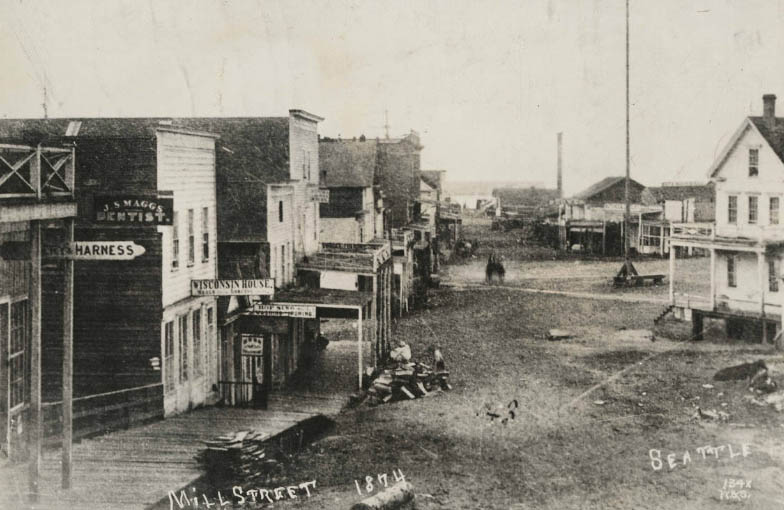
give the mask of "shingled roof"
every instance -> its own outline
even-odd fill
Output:
[[[755,116],[749,118],[782,162],[784,162],[784,118],[776,117],[773,129],[769,129],[766,121],[764,117]]]
[[[668,200],[681,201],[692,198],[702,201],[712,201],[714,198],[715,190],[712,182],[704,185],[680,185],[656,187],[649,187],[645,190],[651,194],[656,201],[660,203]]]
[[[329,187],[373,187],[377,160],[377,142],[372,140],[362,141],[352,141],[320,141],[319,146],[319,167],[322,173],[326,172],[322,185]]]
[[[204,118],[75,118],[53,119],[0,119],[0,140],[31,144],[77,141],[84,139],[132,139],[137,138],[154,139],[158,130],[179,130],[216,134],[219,138],[216,142],[216,183],[219,201],[218,212],[218,231],[220,240],[254,240],[266,238],[266,184],[287,182],[290,176],[289,163],[289,117],[244,117]]]

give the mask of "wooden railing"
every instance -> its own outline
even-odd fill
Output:
[[[73,398],[73,436],[74,440],[109,431],[128,428],[132,425],[155,419],[162,419],[164,414],[163,397],[163,387],[161,383]],[[62,401],[43,403],[44,434],[48,443],[58,442],[62,429]]]
[[[706,222],[702,223],[672,223],[671,235],[678,237],[696,237],[709,239],[714,236],[715,227],[714,223],[709,223]]]
[[[22,145],[0,144],[0,198],[32,198],[39,199],[59,196],[72,197],[74,187],[75,149],[43,147],[39,146],[35,147]]]
[[[218,384],[220,398],[223,405],[234,407],[245,407],[266,408],[267,402],[267,393],[262,384],[248,381],[219,381]]]

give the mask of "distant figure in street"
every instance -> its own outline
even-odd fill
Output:
[[[505,270],[503,265],[500,259],[496,256],[495,252],[491,252],[486,267],[486,279],[487,283],[493,283],[496,279],[502,283],[504,279],[505,274]]]

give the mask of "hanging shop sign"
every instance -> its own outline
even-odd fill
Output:
[[[270,296],[274,295],[274,279],[200,279],[191,281],[191,296]]]
[[[47,245],[43,246],[42,253],[43,258],[58,259],[81,260],[113,260],[118,261],[131,260],[145,253],[145,248],[132,241],[78,241],[71,243],[65,243],[57,245]]]
[[[289,304],[279,303],[268,304],[256,303],[248,310],[248,314],[252,315],[276,317],[316,318],[316,305]]]
[[[319,189],[311,189],[310,201],[314,202],[323,203],[329,203],[330,197],[329,189],[325,188],[321,188]]]
[[[137,226],[152,225],[172,225],[173,219],[173,197],[142,196],[138,195],[108,196],[95,195],[94,200],[94,222],[102,224]]]
[[[264,349],[264,340],[263,336],[258,336],[245,334],[241,334],[241,355],[263,355]]]
[[[389,245],[385,245],[379,249],[375,252],[374,261],[374,269],[377,270],[379,266],[383,264],[391,258],[391,250]]]

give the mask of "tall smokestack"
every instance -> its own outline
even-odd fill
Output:
[[[763,116],[765,123],[769,130],[773,130],[775,127],[775,108],[776,96],[773,94],[764,94],[763,97]]]
[[[558,132],[557,135],[557,184],[558,198],[563,198],[562,167],[562,132]]]

